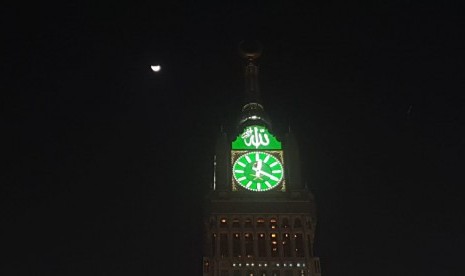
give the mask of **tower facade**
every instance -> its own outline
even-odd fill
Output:
[[[214,161],[214,175],[213,184],[205,199],[204,227],[203,276],[321,276],[319,258],[314,255],[313,246],[315,238],[316,220],[316,209],[314,197],[302,181],[298,147],[296,139],[291,131],[281,135],[274,132],[270,121],[261,102],[258,81],[258,68],[257,61],[261,51],[242,51],[245,61],[245,101],[236,124],[236,129],[230,133],[221,130],[217,137]]]

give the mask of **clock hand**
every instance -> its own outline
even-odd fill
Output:
[[[260,177],[261,170],[262,166],[262,160],[259,159],[255,165],[257,165],[253,168],[255,171],[255,176],[256,178]]]
[[[276,177],[266,172],[262,171],[260,171],[260,174],[264,175],[268,177],[273,180],[278,181],[279,181],[279,178]]]

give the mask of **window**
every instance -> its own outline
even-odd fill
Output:
[[[306,227],[310,229],[312,229],[312,224],[310,219],[308,218],[307,217],[306,223]]]
[[[220,227],[222,228],[226,228],[228,227],[228,223],[226,218],[221,218],[220,221]]]
[[[209,265],[210,265],[208,260],[204,260],[204,273],[209,273]]]
[[[263,228],[265,225],[265,220],[262,218],[258,218],[257,221],[257,225],[256,223],[257,228]]]
[[[258,253],[259,257],[266,257],[266,241],[265,234],[263,233],[259,233],[258,236]]]
[[[216,254],[216,234],[214,234],[216,233],[212,234],[211,239],[211,243],[212,249],[211,247],[212,252],[212,256],[215,256]]]
[[[275,218],[271,218],[270,221],[270,229],[277,229],[278,226],[277,221]]]
[[[234,233],[233,236],[233,257],[241,257],[241,245],[240,234],[238,233]]]
[[[296,257],[304,257],[304,252],[303,235],[300,233],[294,235],[295,239],[295,247]]]
[[[285,233],[282,235],[282,239],[283,251],[284,257],[290,257],[292,256],[291,249],[291,242],[290,235],[289,233]]]
[[[313,249],[311,241],[310,235],[307,235],[307,242],[308,252],[313,252]],[[314,255],[311,253],[310,253],[310,254]]]
[[[279,256],[278,243],[278,235],[275,233],[271,233],[270,236],[270,240],[271,256],[273,257],[277,257]]]
[[[234,218],[232,222],[232,227],[235,228],[240,228],[240,220],[238,218]]]
[[[253,227],[252,223],[252,219],[248,218],[246,218],[245,221],[244,227],[247,228],[251,228]]]
[[[253,234],[251,233],[246,233],[244,234],[245,244],[245,256],[249,257],[253,257],[254,255],[254,247]]]
[[[221,235],[220,233],[220,256],[223,257],[228,257],[229,255],[228,250],[229,252],[228,239],[228,235],[226,233],[222,233]]]
[[[290,224],[289,226],[289,219],[287,218],[283,218],[282,223],[282,228],[289,228]]]

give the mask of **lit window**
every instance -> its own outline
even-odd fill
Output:
[[[220,227],[224,228],[227,227],[227,219],[225,218],[221,218],[220,223]]]
[[[278,247],[278,243],[277,234],[275,233],[271,233],[270,235],[270,239],[271,245],[270,243],[271,251],[271,256],[274,257],[278,257],[279,255]]]
[[[277,227],[277,220],[275,218],[271,218],[273,219],[270,219],[270,228],[272,229],[276,229]]]

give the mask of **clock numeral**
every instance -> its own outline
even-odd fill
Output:
[[[239,161],[238,160],[237,164],[243,167],[246,167],[246,164],[243,163]]]
[[[270,155],[266,155],[265,159],[262,161],[265,163],[267,163],[270,158]]]
[[[272,186],[268,181],[265,181],[265,183],[268,187],[269,188],[273,187]]]

